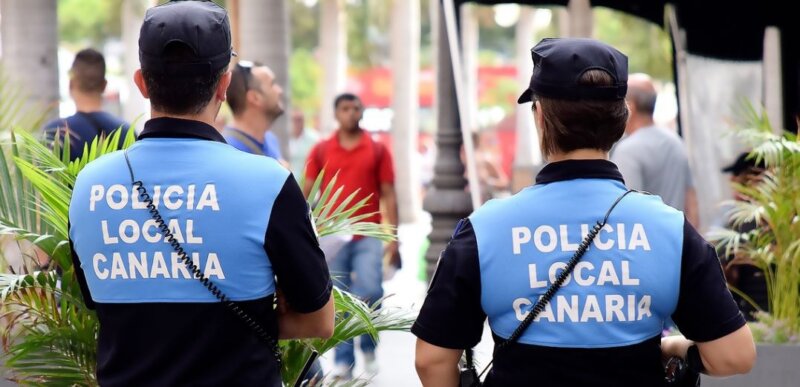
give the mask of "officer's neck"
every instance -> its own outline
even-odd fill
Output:
[[[221,104],[216,104],[216,106],[209,105],[199,113],[195,114],[172,114],[151,108],[151,119],[160,118],[172,118],[197,121],[213,126],[214,126],[217,114],[218,114]]]
[[[597,149],[578,149],[567,152],[556,152],[548,156],[548,162],[555,162],[569,160],[608,160],[608,152]]]

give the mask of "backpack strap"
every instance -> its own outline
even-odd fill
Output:
[[[253,139],[236,129],[232,128],[224,128],[224,134],[234,138],[238,140],[242,143],[254,154],[261,155],[265,155],[263,148],[259,146]]]
[[[97,119],[92,113],[82,112],[76,112],[83,118],[88,121],[95,131],[97,136],[104,134],[109,135],[104,128]],[[90,139],[84,139],[87,141]]]

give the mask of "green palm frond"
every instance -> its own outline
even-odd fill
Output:
[[[283,352],[283,363],[282,376],[285,384],[290,385],[297,379],[304,364],[314,350],[321,354],[325,353],[341,343],[359,336],[367,334],[377,341],[379,333],[385,331],[408,331],[415,320],[415,316],[406,311],[393,308],[378,308],[380,301],[370,306],[352,295],[346,292],[334,287],[334,298],[336,313],[336,322],[333,336],[328,339],[315,339],[282,341],[281,345]]]
[[[95,353],[96,341],[95,336],[97,324],[94,314],[86,309],[80,297],[63,291],[57,275],[52,272],[37,272],[24,275],[0,274],[0,300],[3,306],[2,320],[6,322],[3,328],[2,343],[6,352],[6,366],[14,370],[18,381],[30,384],[93,385],[96,360]]]
[[[393,227],[364,221],[374,216],[375,212],[353,215],[365,207],[371,198],[371,195],[354,202],[359,190],[357,189],[348,196],[336,207],[336,202],[343,193],[346,187],[342,185],[337,186],[338,172],[333,176],[328,184],[323,187],[323,182],[326,171],[323,169],[316,178],[308,197],[309,206],[315,219],[315,224],[320,237],[335,235],[359,235],[376,238],[385,242],[396,239],[396,233]],[[303,186],[305,177],[301,177],[300,185]]]
[[[712,235],[719,249],[725,249],[726,253],[745,257],[749,259],[764,272],[769,302],[769,314],[759,314],[761,322],[772,322],[780,325],[795,335],[800,334],[800,144],[795,134],[789,133],[775,134],[767,115],[756,110],[754,106],[747,104],[741,110],[746,120],[745,126],[736,131],[738,138],[751,148],[750,157],[757,161],[763,161],[768,168],[761,181],[748,186],[736,184],[733,189],[747,199],[735,202],[730,217],[732,224],[737,227],[749,222],[754,222],[756,226],[754,230],[744,233],[728,230]]]

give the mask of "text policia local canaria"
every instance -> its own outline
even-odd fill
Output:
[[[629,261],[605,259],[601,262],[579,261],[572,272],[563,283],[564,287],[572,282],[581,287],[596,286],[600,287],[609,285],[630,287],[631,291],[627,294],[588,294],[556,295],[534,321],[565,322],[585,322],[636,321],[651,316],[651,296],[639,291],[640,280],[632,275]],[[541,225],[532,232],[528,227],[512,227],[511,232],[514,255],[521,255],[524,246],[531,245],[540,253],[550,253],[559,250],[563,252],[576,252],[580,244],[570,242],[569,231],[578,232],[575,226],[560,225],[556,228],[549,225]],[[650,251],[650,244],[643,225],[638,223],[628,227],[620,222],[614,226],[606,224],[594,240],[592,248],[601,251],[637,250]],[[548,268],[537,267],[537,263],[529,263],[528,268],[530,288],[545,291],[566,267],[566,262],[555,262]],[[512,306],[519,321],[524,320],[533,303],[529,298],[516,298]],[[580,227],[580,234],[583,238],[589,231],[589,225],[583,223]]]
[[[116,251],[109,257],[102,253],[95,253],[92,259],[93,269],[98,279],[105,280],[148,278],[187,279],[192,278],[189,271],[176,252],[171,252],[167,258],[162,251],[154,251],[150,257],[147,252],[131,252],[123,253]],[[171,210],[184,209],[190,211],[220,211],[214,183],[199,187],[192,185],[184,186],[170,185],[165,188],[157,185],[153,187],[153,203],[158,209],[162,206]],[[104,244],[108,246],[121,244],[134,245],[144,241],[151,244],[160,243],[169,244],[168,239],[164,237],[155,220],[149,219],[140,224],[134,219],[124,219],[117,225],[109,225],[108,220],[102,220],[100,224]],[[127,208],[137,210],[147,210],[147,204],[139,199],[137,189],[117,184],[107,188],[101,185],[93,185],[90,192],[89,209],[93,213],[99,205],[105,204],[112,210],[121,210]],[[194,222],[191,218],[181,222],[177,219],[170,219],[167,224],[176,241],[183,245],[203,245],[203,237],[195,234]],[[211,251],[202,257],[196,252],[191,254],[192,261],[210,278],[226,279],[217,254]]]

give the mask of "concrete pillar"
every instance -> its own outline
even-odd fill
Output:
[[[320,38],[320,55],[323,72],[323,94],[321,104],[319,121],[320,125],[319,130],[324,135],[329,133],[336,128],[333,104],[335,97],[346,89],[347,53],[347,33],[346,16],[342,0],[320,0],[321,15]]]
[[[122,37],[125,49],[123,56],[123,62],[125,78],[125,90],[120,93],[123,117],[127,121],[135,125],[134,129],[139,132],[143,129],[144,123],[150,116],[150,102],[141,95],[133,80],[134,72],[140,68],[138,52],[139,48],[138,42],[140,29],[145,15],[146,9],[152,5],[150,0],[130,0],[122,2]]]
[[[533,184],[535,174],[542,163],[542,160],[538,137],[532,115],[531,104],[516,105],[516,144],[512,180],[512,192],[517,192],[521,189]],[[529,83],[533,66],[531,55],[531,49],[535,43],[534,34],[534,20],[535,10],[530,7],[521,6],[520,15],[516,28],[517,84],[525,86]]]
[[[771,26],[766,28],[764,39],[763,70],[764,88],[764,105],[769,119],[776,134],[781,134],[784,129],[783,116],[782,64],[781,53],[781,38],[779,29]]]
[[[399,223],[412,223],[416,221],[422,208],[419,186],[420,182],[420,164],[418,148],[419,118],[419,67],[420,33],[420,0],[394,0],[392,12],[391,39],[391,57],[393,77],[393,89],[392,106],[394,114],[392,119],[393,149],[399,217]]]
[[[583,37],[587,38],[592,36],[593,24],[593,18],[591,4],[590,0],[570,0],[568,5],[569,23],[568,25],[570,37]]]
[[[460,11],[461,15],[460,19],[462,52],[464,73],[464,94],[468,108],[469,115],[463,118],[465,124],[464,127],[474,131],[478,129],[478,114],[479,106],[478,83],[478,75],[479,27],[475,11],[476,4],[463,4]]]
[[[290,31],[289,27],[288,4],[287,0],[239,0],[238,7],[238,28],[241,47],[238,53],[241,59],[261,62],[270,67],[274,73],[277,82],[283,90],[283,103],[286,112],[273,123],[270,129],[279,139],[282,153],[288,156],[289,117],[291,96],[289,80]]]
[[[53,119],[59,116],[59,80],[57,46],[58,36],[57,7],[56,0],[5,0],[0,3],[0,14],[2,18],[0,25],[0,33],[2,37],[2,63],[5,76],[21,89],[20,95],[26,99],[22,114],[36,114],[46,110],[45,119]]]

